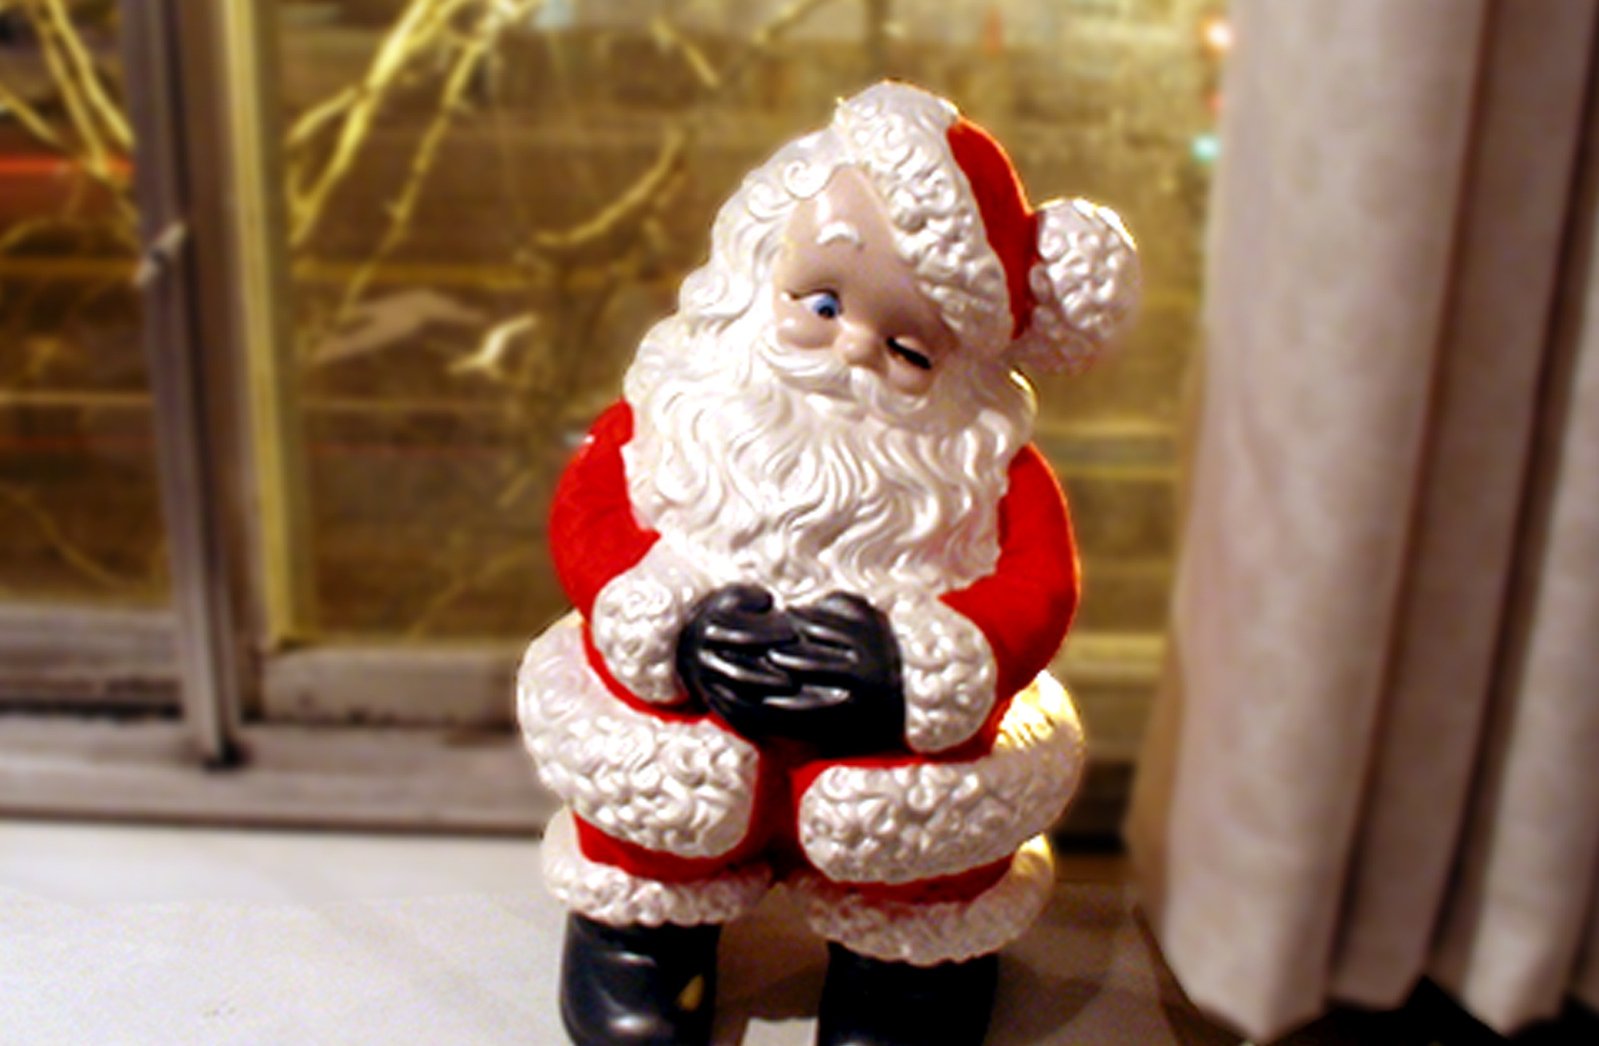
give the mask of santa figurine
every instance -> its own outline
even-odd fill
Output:
[[[1031,207],[1006,152],[945,100],[900,83],[880,83],[839,104],[828,127],[789,143],[746,179],[716,217],[709,260],[683,282],[677,312],[650,329],[626,375],[623,398],[599,417],[560,482],[550,522],[554,564],[576,611],[532,641],[519,672],[519,719],[542,780],[564,803],[542,844],[547,885],[569,910],[559,996],[566,1029],[578,1044],[697,1044],[710,1040],[720,927],[752,909],[776,882],[801,892],[808,921],[830,948],[817,1032],[821,1044],[977,1044],[984,1037],[995,989],[998,951],[1026,931],[1053,887],[1047,831],[1062,813],[1083,769],[1084,739],[1069,695],[1045,670],[1064,639],[1078,599],[1078,565],[1064,495],[1031,438],[1036,401],[1017,368],[1080,369],[1105,347],[1130,312],[1140,282],[1133,243],[1113,212],[1077,199]]]

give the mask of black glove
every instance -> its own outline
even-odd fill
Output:
[[[678,674],[692,700],[721,714],[723,707],[758,706],[770,695],[795,693],[798,687],[787,674],[771,665],[767,658],[773,646],[794,641],[798,636],[786,615],[775,611],[771,593],[754,585],[730,585],[712,592],[695,606],[677,641],[675,661]],[[739,726],[728,718],[729,725]]]
[[[800,687],[797,696],[776,700],[800,722],[803,716],[802,738],[814,744],[823,755],[835,757],[903,750],[905,710],[899,652],[886,616],[858,595],[836,590],[810,606],[790,608],[788,615],[799,638],[772,650],[768,661],[789,674]]]
[[[775,612],[769,593],[751,586],[732,586],[712,594],[698,607],[678,642],[677,671],[689,690],[741,735],[757,741],[781,738],[810,744],[822,755],[833,757],[898,750],[903,746],[904,707],[897,647],[885,617],[861,597],[837,591],[810,606]]]

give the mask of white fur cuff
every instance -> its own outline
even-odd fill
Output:
[[[681,696],[673,664],[677,638],[695,604],[709,591],[709,586],[684,558],[671,551],[664,540],[658,540],[637,565],[611,579],[596,596],[590,620],[592,640],[613,677],[630,692],[646,701],[661,704],[675,703]]]
[[[835,882],[902,883],[955,874],[1002,859],[1029,838],[1048,829],[1060,815],[1077,786],[1084,760],[1084,739],[1076,711],[1063,687],[1045,672],[1015,697],[1003,718],[992,752],[968,761],[918,763],[889,767],[842,764],[826,768],[802,795],[798,815],[799,838],[806,857],[814,867]]]
[[[620,869],[589,860],[579,850],[571,814],[563,809],[549,822],[541,847],[545,881],[552,894],[571,910],[606,924],[659,926],[664,923],[687,926],[724,923],[755,908],[771,883],[771,871],[759,862],[716,876],[680,883],[668,883],[640,878]]]
[[[996,666],[987,639],[973,621],[938,600],[913,600],[896,606],[889,619],[900,654],[906,711],[905,741],[914,752],[933,753],[952,748],[972,738],[986,721],[995,704]]]
[[[681,857],[717,857],[735,848],[751,824],[759,755],[749,743],[707,721],[684,721],[635,710],[607,690],[588,664],[575,614],[557,623],[530,644],[518,675],[518,713],[525,744],[537,763],[541,781],[588,822],[614,838]]]
[[[960,961],[995,952],[1021,937],[1046,905],[1054,882],[1053,861],[1047,839],[1038,835],[1018,850],[1005,877],[973,900],[917,904],[909,902],[874,900],[813,875],[801,880],[799,889],[806,897],[807,920],[817,933],[859,954],[879,959],[928,966],[947,961]]]

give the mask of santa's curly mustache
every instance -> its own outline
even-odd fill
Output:
[[[802,602],[839,588],[882,602],[962,586],[994,570],[998,546],[995,509],[1006,488],[1006,467],[1030,434],[1034,411],[1032,393],[1007,369],[952,359],[926,395],[899,393],[872,371],[849,365],[827,350],[789,348],[775,338],[770,309],[762,295],[733,321],[706,322],[684,313],[663,322],[646,340],[628,382],[635,413],[635,437],[625,451],[633,504],[644,521],[722,584],[758,579],[786,602]]]

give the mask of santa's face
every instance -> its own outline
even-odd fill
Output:
[[[787,226],[784,245],[773,271],[774,336],[783,349],[799,353],[828,352],[849,367],[868,371],[900,394],[919,397],[928,393],[956,350],[956,341],[934,305],[919,288],[914,269],[897,254],[890,224],[880,200],[863,173],[847,165],[836,170],[822,192],[798,206]]]
[[[991,571],[998,555],[996,506],[1006,490],[1007,465],[1028,437],[1034,411],[1029,391],[1001,364],[982,365],[953,334],[911,265],[903,261],[885,209],[865,173],[848,166],[831,168],[820,190],[796,200],[781,218],[766,209],[789,192],[777,169],[765,173],[760,210],[738,194],[720,217],[712,261],[685,286],[683,310],[650,332],[628,376],[627,396],[635,411],[635,436],[623,451],[634,513],[719,584],[758,583],[783,601],[802,604],[835,589],[862,594],[879,605],[964,586]],[[753,277],[771,285],[752,297],[743,296]]]

